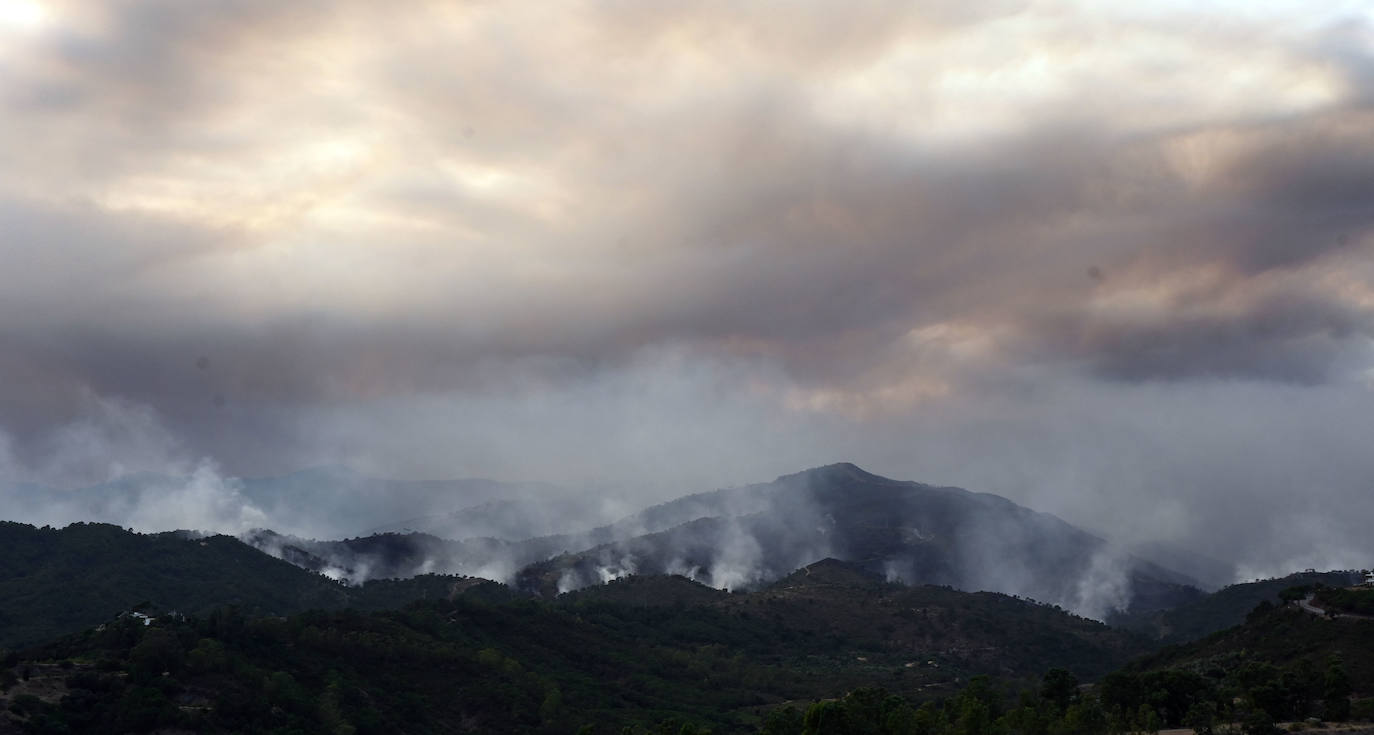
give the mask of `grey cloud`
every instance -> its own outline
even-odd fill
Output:
[[[162,300],[164,293],[137,293],[139,284],[157,285],[158,270],[177,261],[190,260],[241,242],[235,232],[155,215],[112,212],[90,202],[77,201],[58,204],[36,199],[0,197],[0,226],[6,235],[0,241],[0,255],[9,265],[0,276],[0,298],[7,307],[0,321],[12,330],[23,329],[26,324],[65,325],[98,314],[107,318],[121,316],[109,307],[130,307]],[[27,310],[17,307],[40,302],[44,309]]]
[[[421,86],[398,86],[392,101],[427,121],[432,135],[476,127],[480,132],[462,150],[482,155],[504,145],[508,151],[496,160],[579,157],[578,151],[630,147],[631,156],[592,158],[589,175],[632,187],[604,186],[606,200],[644,188],[662,190],[623,222],[619,236],[654,255],[625,254],[636,262],[630,278],[595,276],[578,292],[525,293],[521,303],[498,304],[518,326],[564,322],[529,336],[542,347],[569,331],[602,339],[589,353],[687,336],[774,342],[782,352],[792,340],[807,341],[809,354],[824,341],[847,345],[868,330],[877,344],[916,325],[954,317],[993,322],[1045,297],[1056,272],[1080,272],[1090,264],[1116,271],[1149,254],[1104,240],[1138,242],[1180,235],[1128,221],[1133,217],[1213,218],[1185,235],[1173,267],[1184,268],[1221,250],[1262,266],[1320,253],[1326,214],[1307,210],[1301,199],[1359,179],[1360,169],[1344,175],[1261,170],[1270,180],[1252,207],[1195,212],[1161,191],[1178,182],[1135,171],[1120,174],[1120,151],[1080,132],[1093,121],[1063,121],[1067,132],[1045,131],[985,150],[915,152],[876,136],[839,131],[809,118],[804,100],[794,99],[783,79],[753,80],[741,91],[713,90],[704,108],[677,118],[641,120],[637,135],[623,135],[603,102],[573,97],[533,76],[498,73],[513,57],[537,54],[528,41],[512,38],[502,53],[469,48],[457,73],[408,61],[402,66]],[[117,77],[141,78],[143,67],[205,71],[196,59],[232,49],[234,39],[264,27],[276,33],[299,33],[300,19],[278,22],[264,7],[233,6],[228,21],[218,15],[136,7],[111,35],[151,58],[109,65]],[[455,208],[464,221],[520,238],[587,238],[610,233],[539,233],[508,214],[484,222],[482,208]],[[1056,242],[1055,222],[1085,216],[1103,218],[1093,243]],[[452,213],[454,200],[401,193],[396,200]],[[474,122],[474,116],[514,104],[515,124]],[[1104,191],[1127,192],[1145,188],[1143,208],[1104,199]],[[1329,242],[1349,241],[1365,222],[1349,213]],[[1287,206],[1298,224],[1265,222],[1263,210]],[[167,99],[149,106],[149,114],[171,115],[180,103]],[[500,85],[474,96],[471,81]],[[817,372],[800,360],[790,366],[799,375]],[[877,23],[888,35],[903,22]],[[133,42],[145,33],[161,40],[147,44]],[[213,33],[214,40],[198,44],[199,33]],[[426,73],[443,83],[424,87]],[[632,304],[638,315],[620,316]],[[609,299],[599,309],[590,298]],[[569,69],[588,65],[572,58]]]
[[[49,36],[44,47],[47,63],[29,86],[18,88],[38,98],[65,98],[70,102],[57,108],[84,107],[90,112],[102,111],[115,117],[107,122],[159,120],[172,113],[183,115],[203,113],[242,101],[236,95],[242,88],[227,85],[225,62],[249,63],[258,58],[263,65],[257,71],[267,71],[272,53],[284,49],[273,41],[321,30],[332,20],[321,3],[299,3],[288,6],[256,0],[190,4],[155,0],[129,0],[93,6],[80,2],[55,4],[57,12],[71,16],[70,25]]]
[[[1369,42],[1374,33],[1374,25],[1367,19],[1351,17],[1330,26],[1307,46],[1307,50],[1314,58],[1323,59],[1334,65],[1342,74],[1350,104],[1368,107],[1374,100],[1374,56]]]
[[[698,224],[667,208],[650,210],[673,239],[665,245],[651,232],[635,235],[648,250],[634,271],[581,285],[509,290],[479,316],[493,328],[465,333],[464,293],[458,288],[450,314],[421,311],[379,322],[340,315],[278,312],[261,324],[241,324],[219,310],[226,293],[208,287],[199,314],[149,293],[127,288],[169,260],[213,253],[222,233],[181,227],[135,228],[113,247],[108,240],[127,220],[93,210],[62,220],[51,214],[32,227],[52,263],[39,263],[9,293],[74,277],[72,304],[10,326],[37,335],[14,362],[44,381],[147,402],[193,433],[224,421],[216,395],[235,411],[427,392],[504,390],[534,381],[571,381],[619,365],[645,346],[675,342],[777,363],[802,386],[846,386],[890,379],[914,364],[941,369],[937,354],[919,364],[899,342],[908,331],[948,320],[1010,331],[984,368],[1021,363],[1087,362],[1103,377],[1130,379],[1245,376],[1316,383],[1357,368],[1361,340],[1369,335],[1369,313],[1314,284],[1271,294],[1254,267],[1257,258],[1285,268],[1329,268],[1319,258],[1365,252],[1362,214],[1326,217],[1300,201],[1279,208],[1271,193],[1247,208],[1257,221],[1233,233],[1199,205],[1176,206],[1170,177],[1150,178],[1143,211],[1108,209],[1087,236],[1060,236],[1058,223],[1097,210],[1101,189],[1127,185],[1109,175],[1117,151],[1099,145],[1043,149],[1044,139],[969,157],[919,158],[869,140],[797,132],[782,107],[758,136],[779,147],[766,157],[782,167],[741,170],[730,195],[671,201]],[[1213,293],[1186,294],[1158,311],[1127,320],[1102,319],[1084,309],[1091,295],[1168,278],[1220,262],[1229,274]],[[1310,234],[1326,247],[1308,247],[1306,239],[1253,236],[1296,212],[1320,222]],[[1313,173],[1290,157],[1245,164],[1268,173],[1268,193]],[[121,319],[117,309],[96,329],[53,318],[64,308],[77,315],[133,306],[141,319]],[[214,359],[213,371],[191,369],[200,354]],[[1099,284],[1083,275],[1089,266],[1111,275]],[[792,141],[771,134],[792,125]],[[36,404],[23,413],[41,416],[46,409]],[[1162,221],[1174,205],[1180,221]]]
[[[1321,299],[1275,297],[1263,299],[1244,314],[1188,317],[1168,317],[1146,324],[1101,324],[1090,326],[1080,350],[1092,356],[1095,371],[1105,377],[1128,380],[1243,377],[1302,383],[1322,383],[1363,367],[1365,340],[1374,336],[1374,315]]]
[[[1020,346],[1070,347],[1067,358],[1090,360],[1115,377],[1179,377],[1220,374],[1311,380],[1324,379],[1343,366],[1337,358],[1360,346],[1369,333],[1370,311],[1315,283],[1322,271],[1343,269],[1341,257],[1366,255],[1371,224],[1366,189],[1354,185],[1363,169],[1357,150],[1346,149],[1344,164],[1327,169],[1322,161],[1262,155],[1237,166],[1257,190],[1241,205],[1220,191],[1214,208],[1179,200],[1186,183],[1168,175],[1142,182],[1151,190],[1140,208],[1100,207],[1103,189],[1141,185],[1139,170],[1113,177],[1093,170],[1118,168],[1116,149],[1067,149],[1027,156],[1038,141],[1028,141],[1027,148],[1001,151],[1007,161],[962,160],[951,175],[934,166],[894,175],[890,163],[861,166],[853,182],[832,166],[807,167],[809,150],[796,152],[801,168],[778,182],[806,182],[811,171],[828,174],[823,196],[801,184],[751,200],[741,221],[712,218],[715,238],[747,242],[750,254],[729,271],[690,281],[703,295],[690,323],[723,336],[802,346],[805,357],[790,364],[799,378],[815,371],[832,345],[852,363],[823,375],[832,378],[909,329],[951,318],[1012,329]],[[1249,302],[1240,313],[1194,314],[1179,302],[1137,324],[1101,324],[1088,308],[1089,298],[1215,266],[1229,273],[1215,293],[1188,297]],[[1312,268],[1313,283],[1300,293],[1270,296],[1264,278],[1275,269]],[[1038,328],[1039,319],[1066,313],[1081,326],[1082,336],[1070,345]],[[1094,267],[1123,276],[1091,287],[1081,274]],[[1090,239],[1062,228],[1061,223],[1090,217]]]

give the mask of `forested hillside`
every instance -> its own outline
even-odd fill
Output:
[[[891,585],[838,562],[826,562],[752,595],[726,595],[681,578],[629,579],[553,602],[472,596],[426,600],[394,612],[313,612],[282,618],[254,618],[232,609],[184,619],[162,617],[148,625],[129,617],[27,652],[10,662],[12,672],[49,682],[46,699],[33,699],[21,681],[8,693],[10,707],[36,731],[124,731],[166,726],[211,731],[334,731],[345,724],[358,732],[497,731],[570,731],[588,723],[606,732],[676,720],[728,731],[751,731],[768,710],[791,701],[810,701],[857,688],[883,687],[910,699],[952,694],[978,673],[1034,682],[1047,666],[1060,665],[1086,678],[1104,672],[1141,650],[1138,642],[1103,625],[1045,606],[1000,595]]]
[[[307,610],[344,608],[383,609],[400,606],[414,599],[451,595],[477,585],[500,586],[481,580],[428,575],[403,581],[378,581],[359,587],[349,587],[275,558],[227,536],[202,536],[180,532],[141,535],[107,524],[73,524],[60,530],[0,521],[0,621],[0,648],[33,644],[111,620],[120,613],[136,609],[151,613],[204,613],[220,606],[237,605],[246,615],[283,615]]]
[[[1309,572],[1291,574],[1284,577],[1230,585],[1208,595],[1168,609],[1132,615],[1118,615],[1108,618],[1111,624],[1140,632],[1164,644],[1185,643],[1242,623],[1249,612],[1262,602],[1279,603],[1282,591],[1293,587],[1309,585],[1343,586],[1357,581],[1361,575],[1352,571]]]

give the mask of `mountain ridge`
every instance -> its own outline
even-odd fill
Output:
[[[516,577],[515,586],[547,595],[633,573],[682,573],[716,587],[752,586],[767,582],[826,556],[858,562],[890,579],[1017,594],[1086,611],[1100,618],[1116,607],[1162,607],[1202,595],[1184,575],[1113,549],[1106,541],[1051,514],[1029,509],[999,495],[883,478],[849,463],[837,463],[780,476],[775,481],[690,495],[645,510],[588,536],[598,544],[529,565]],[[1093,599],[1097,586],[1112,587],[1113,598]],[[637,536],[615,539],[630,527],[647,531]]]

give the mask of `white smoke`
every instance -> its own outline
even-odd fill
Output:
[[[1087,571],[1078,579],[1074,597],[1062,606],[1081,616],[1104,621],[1109,614],[1126,610],[1131,602],[1132,593],[1128,560],[1118,552],[1105,547],[1094,554]]]
[[[764,579],[762,548],[756,539],[741,528],[737,519],[731,517],[723,542],[709,570],[712,586],[726,590],[733,590],[756,584]]]
[[[669,575],[675,575],[685,577],[694,581],[699,581],[699,577],[701,573],[701,569],[700,565],[691,565],[681,558],[675,558],[666,565],[665,573]]]
[[[41,525],[63,526],[76,521],[107,522],[147,533],[179,529],[236,534],[265,523],[268,515],[242,495],[242,483],[222,475],[214,459],[190,456],[167,430],[152,409],[125,400],[90,397],[85,415],[36,440],[42,448],[27,465],[15,460],[11,438],[0,432],[0,500],[4,500],[5,519]]]
[[[905,584],[906,580],[915,578],[912,572],[912,565],[909,561],[904,563],[894,559],[889,559],[884,562],[883,566],[885,582]]]
[[[558,594],[564,594],[579,589],[584,585],[580,584],[576,574],[571,569],[563,572],[560,576],[556,586]]]
[[[603,554],[602,564],[597,566],[596,573],[598,581],[602,584],[618,579],[635,574],[637,569],[636,559],[629,555],[623,555],[615,561],[607,562],[605,558],[607,554]]]
[[[473,576],[496,581],[508,585],[514,582],[519,566],[512,558],[502,558],[490,561],[468,572],[469,576]]]
[[[1321,510],[1312,509],[1293,513],[1281,519],[1275,519],[1270,522],[1273,535],[1286,541],[1290,546],[1300,541],[1303,550],[1293,552],[1281,561],[1254,561],[1239,565],[1237,572],[1238,582],[1281,577],[1304,569],[1331,570],[1364,569],[1374,566],[1374,553],[1340,543],[1332,543],[1331,539],[1341,539],[1342,528]]]
[[[351,577],[347,570],[333,566],[327,566],[319,570],[320,574],[334,581],[338,582],[351,583]]]
[[[141,487],[130,504],[122,508],[120,524],[146,533],[170,529],[190,529],[235,535],[265,525],[268,519],[266,514],[243,497],[238,480],[224,478],[210,459],[202,459],[188,477],[163,484]]]

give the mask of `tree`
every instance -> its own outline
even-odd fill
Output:
[[[765,719],[760,731],[761,735],[796,735],[803,730],[803,715],[795,708],[790,705],[786,707],[772,710]]]
[[[1157,734],[1161,728],[1161,722],[1157,711],[1148,704],[1142,703],[1137,712],[1135,719],[1135,729],[1142,733]]]
[[[1052,668],[1046,672],[1042,680],[1040,695],[1043,699],[1054,704],[1057,713],[1062,714],[1067,708],[1078,692],[1078,680],[1068,670],[1061,668]]]
[[[1275,735],[1282,732],[1275,724],[1272,716],[1262,708],[1255,707],[1243,713],[1240,719],[1241,730],[1244,735]]]
[[[548,688],[539,710],[540,719],[547,724],[555,722],[561,714],[562,708],[562,694],[560,688],[554,685]]]
[[[1217,714],[1215,703],[1208,701],[1200,701],[1193,704],[1186,714],[1184,724],[1193,729],[1195,735],[1213,735]]]
[[[1349,698],[1352,690],[1350,680],[1339,654],[1333,654],[1328,661],[1328,667],[1324,678],[1323,701],[1324,706],[1323,713],[1326,719],[1336,721],[1343,721],[1349,719],[1351,706]]]
[[[1108,725],[1108,719],[1099,702],[1095,697],[1087,697],[1069,706],[1065,713],[1064,722],[1065,731],[1074,735],[1098,735],[1107,731]]]
[[[814,704],[809,708],[805,716],[803,726],[803,735],[839,735],[849,732],[847,712],[843,703],[838,701],[822,701]]]
[[[988,732],[993,718],[989,706],[983,701],[975,697],[968,697],[963,699],[958,711],[955,732],[959,735],[983,735]]]
[[[946,711],[941,707],[937,707],[933,702],[926,702],[916,710],[914,732],[918,735],[933,735],[945,731],[947,723]]]
[[[185,659],[185,652],[180,641],[172,631],[161,628],[148,628],[142,639],[130,652],[131,672],[136,680],[143,681],[159,676],[164,672],[178,673]]]

